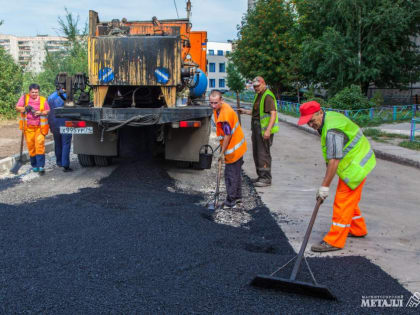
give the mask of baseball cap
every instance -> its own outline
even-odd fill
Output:
[[[299,109],[301,114],[300,119],[299,117],[298,125],[303,125],[308,123],[311,119],[314,113],[318,112],[321,108],[320,104],[318,102],[314,101],[310,101],[302,104]]]

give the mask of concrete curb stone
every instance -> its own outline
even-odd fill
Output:
[[[0,173],[4,173],[10,170],[14,164],[19,158],[20,154],[19,153],[14,155],[0,160]],[[54,141],[50,141],[45,143],[45,153],[48,153],[54,150]],[[22,156],[22,162],[26,162],[29,161],[29,154],[27,150],[24,150]]]

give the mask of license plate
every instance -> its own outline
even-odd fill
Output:
[[[79,128],[73,127],[62,127],[64,126],[60,127],[60,134],[93,134],[93,127],[77,127]]]

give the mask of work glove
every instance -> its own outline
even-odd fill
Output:
[[[329,187],[324,186],[320,186],[316,194],[316,199],[318,199],[318,198],[322,200],[324,200],[328,197],[329,191]]]
[[[31,105],[27,105],[26,107],[25,105],[25,111],[26,113],[33,112],[33,107]]]

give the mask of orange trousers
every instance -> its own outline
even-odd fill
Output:
[[[332,224],[330,230],[324,238],[324,241],[333,246],[343,248],[344,246],[349,232],[356,236],[362,236],[367,234],[367,230],[365,222],[358,205],[361,199],[362,190],[366,179],[364,179],[360,185],[354,190],[350,189],[341,179],[339,179],[334,202]]]
[[[26,130],[25,131],[25,138],[27,145],[28,150],[30,157],[34,157],[37,155],[41,155],[45,154],[45,137],[41,132],[40,126],[27,126]]]

